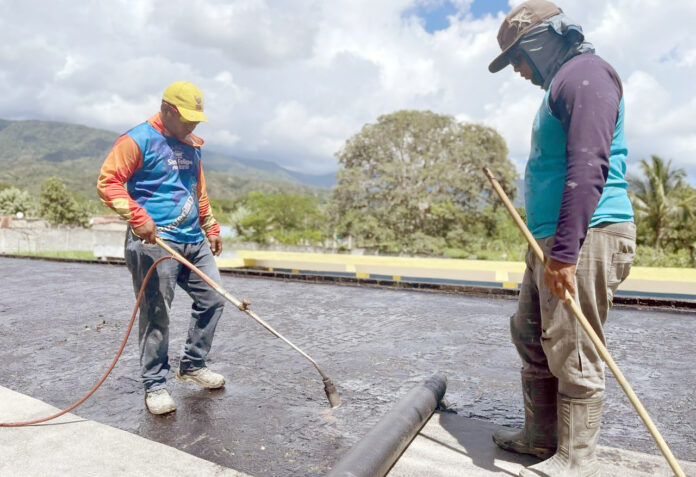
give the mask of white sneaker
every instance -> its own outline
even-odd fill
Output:
[[[176,405],[169,393],[167,389],[160,389],[155,391],[146,393],[145,401],[148,411],[153,414],[158,415],[169,413],[176,410]]]
[[[225,384],[225,380],[223,376],[217,373],[212,372],[209,368],[205,367],[199,369],[183,373],[182,372],[180,367],[175,374],[176,379],[183,382],[192,382],[206,389],[215,389],[222,388]]]

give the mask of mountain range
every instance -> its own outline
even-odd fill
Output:
[[[37,193],[41,183],[46,177],[55,176],[61,178],[66,185],[79,193],[91,198],[96,196],[95,186],[101,165],[119,135],[114,132],[70,123],[36,120],[0,120],[0,181]],[[316,175],[306,174],[290,170],[270,161],[241,158],[227,153],[206,149],[203,157],[209,191],[212,197],[236,197],[256,189],[272,192],[289,192],[323,196],[335,182],[335,174]]]

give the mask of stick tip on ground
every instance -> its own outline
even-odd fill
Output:
[[[338,393],[335,387],[332,382],[328,379],[324,379],[325,392],[329,401],[331,408],[336,408],[340,406],[342,402]]]

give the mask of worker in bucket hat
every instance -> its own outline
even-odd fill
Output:
[[[624,134],[624,106],[622,84],[616,71],[595,53],[592,45],[585,41],[582,28],[565,15],[559,7],[545,0],[529,0],[512,9],[501,25],[497,37],[501,52],[490,64],[489,69],[494,74],[509,65],[521,76],[544,90],[544,95],[532,127],[531,149],[525,172],[525,205],[528,227],[542,248],[547,259],[544,265],[529,248],[517,312],[511,318],[511,335],[522,361],[521,375],[525,415],[524,429],[518,431],[502,430],[494,433],[493,440],[505,450],[534,455],[546,460],[522,470],[520,476],[570,477],[598,475],[599,465],[595,453],[599,433],[605,386],[603,363],[594,345],[571,311],[563,302],[566,289],[573,295],[598,336],[604,341],[603,328],[616,288],[628,276],[635,253],[635,226],[625,178],[627,150]]]
[[[199,123],[205,120],[203,95],[195,85],[186,81],[178,81],[167,87],[163,94],[159,112],[146,121],[123,134],[116,142],[102,167],[97,188],[102,201],[129,222],[125,247],[125,260],[132,275],[134,289],[137,294],[151,265],[167,253],[154,242],[159,237],[216,282],[221,282],[214,256],[222,252],[219,226],[211,212],[201,160],[202,139],[192,133]],[[224,377],[208,369],[205,361],[211,346],[215,329],[224,307],[224,300],[197,275],[175,260],[166,260],[159,264],[147,285],[140,307],[139,332],[141,371],[147,409],[154,414],[165,414],[175,410],[176,406],[166,386],[166,378],[170,368],[168,354],[169,309],[177,283],[194,299],[187,338],[175,376],[182,381],[189,381],[208,389],[222,388],[225,383]]]

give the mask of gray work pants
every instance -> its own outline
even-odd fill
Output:
[[[169,312],[174,293],[174,289],[177,284],[186,291],[193,301],[187,340],[182,353],[179,366],[184,371],[199,369],[205,366],[205,360],[212,344],[215,329],[224,307],[224,299],[218,294],[197,275],[175,260],[165,260],[159,264],[148,282],[140,305],[139,326],[140,363],[143,383],[146,391],[151,392],[165,387],[167,374],[170,368],[168,360],[169,330]],[[125,246],[125,259],[132,276],[134,290],[137,296],[143,281],[151,265],[159,258],[168,254],[156,244],[148,244],[141,241],[128,229]],[[220,283],[220,275],[212,253],[206,241],[192,244],[179,243],[166,240],[167,244],[196,266],[213,280]]]
[[[526,269],[520,293],[517,312],[511,318],[511,329],[512,339],[522,359],[522,375],[531,378],[544,378],[555,376],[558,380],[558,391],[568,397],[583,399],[596,396],[604,392],[604,365],[594,345],[570,309],[550,292],[544,283],[544,267],[530,247],[526,256]],[[617,287],[628,276],[635,254],[635,225],[630,222],[617,223],[606,223],[589,229],[579,255],[576,271],[576,300],[598,337],[604,342],[603,327]],[[554,242],[554,236],[537,240],[547,258]]]

